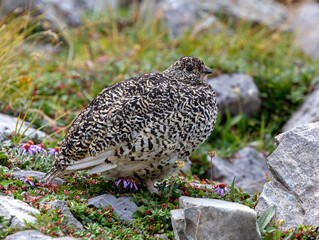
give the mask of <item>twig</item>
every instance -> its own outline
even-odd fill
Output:
[[[178,174],[177,175],[174,179],[173,185],[172,186],[168,195],[167,204],[168,205],[170,198],[170,196],[172,192],[173,188],[177,178]]]
[[[57,127],[57,125],[55,121],[50,117],[43,112],[42,110],[38,109],[31,109],[28,111],[35,113],[36,113],[43,117],[48,123],[48,124],[52,126]]]
[[[216,156],[216,152],[214,151],[209,151],[211,152],[207,152],[207,155],[211,157],[210,166],[210,172],[211,174],[210,175],[210,179],[212,183],[213,179],[213,174],[212,159]]]
[[[48,134],[48,138],[49,138],[64,130],[68,128],[72,125],[73,122],[72,121],[69,125],[62,127],[61,127],[56,131],[49,135]]]
[[[194,239],[195,240],[197,239],[198,229],[199,229],[199,225],[201,214],[202,207],[200,207],[199,210],[198,218],[197,221],[195,234]]]

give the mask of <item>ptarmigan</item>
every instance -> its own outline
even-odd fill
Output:
[[[126,177],[145,182],[150,192],[155,192],[154,182],[174,173],[177,168],[176,161],[185,160],[193,151],[197,147],[207,139],[214,127],[217,115],[217,108],[214,89],[206,82],[206,75],[214,72],[204,64],[202,60],[192,57],[183,57],[161,73],[152,73],[129,79],[111,86],[103,90],[75,119],[63,141],[53,166],[43,178],[48,182],[59,176],[64,176],[78,170],[88,169],[88,173],[100,173],[108,179],[115,179],[121,177]]]

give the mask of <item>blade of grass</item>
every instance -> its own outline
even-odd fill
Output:
[[[230,187],[230,198],[234,203],[235,199],[235,181],[236,177],[234,177],[232,183]]]
[[[28,138],[33,134],[37,132],[38,131],[39,131],[49,125],[49,123],[46,123],[46,124],[36,129],[32,132],[22,139],[22,141],[24,141]],[[57,118],[53,120],[56,121],[60,119],[72,111],[70,110],[66,112]],[[35,120],[34,118],[31,123]],[[48,138],[47,136],[46,140]]]

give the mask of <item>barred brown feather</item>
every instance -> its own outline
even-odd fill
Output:
[[[210,85],[205,82],[206,75],[213,72],[200,60],[193,57],[184,57],[161,73],[152,73],[123,81],[103,90],[75,119],[62,143],[54,165],[43,179],[50,182],[54,177],[68,174],[78,170],[89,169],[90,173],[102,172],[107,178],[114,179],[120,177],[129,177],[146,182],[150,191],[154,191],[153,182],[173,173],[176,169],[176,161],[183,160],[210,135],[214,127],[217,115],[217,109],[215,93]]]

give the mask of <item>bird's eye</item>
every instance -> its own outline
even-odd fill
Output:
[[[193,71],[193,68],[191,66],[187,66],[186,69],[188,71]]]

